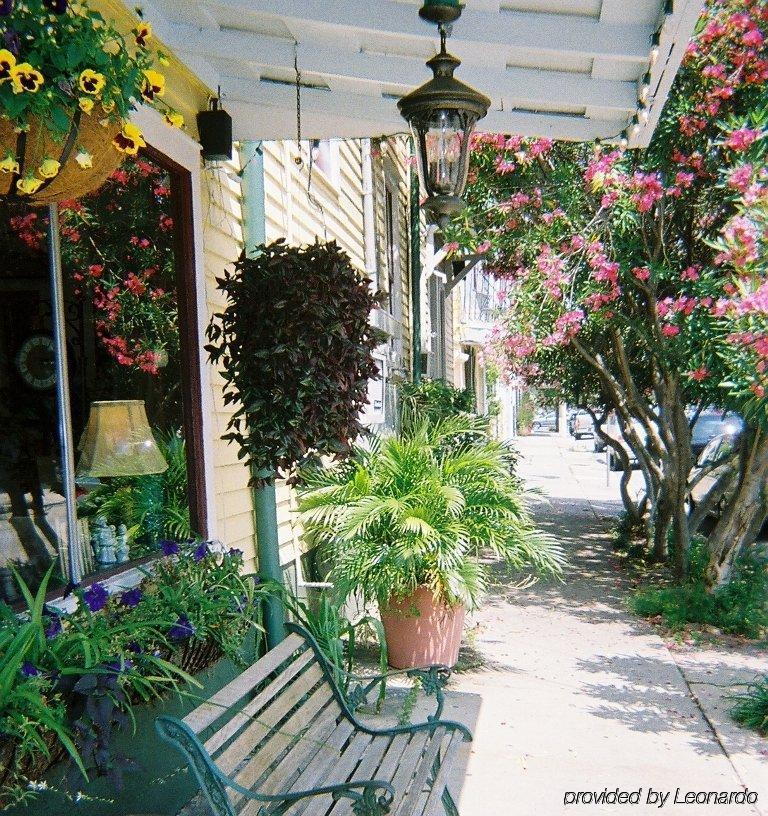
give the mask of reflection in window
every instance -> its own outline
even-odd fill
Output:
[[[153,553],[162,538],[186,538],[192,534],[189,512],[186,446],[182,433],[183,421],[178,308],[175,210],[170,175],[156,163],[142,157],[124,164],[96,194],[60,205],[73,435],[83,445],[93,403],[132,405],[144,415],[167,469],[149,474],[146,465],[124,464],[118,475],[98,476],[95,468],[80,467],[78,479],[79,552],[76,557],[88,573]],[[51,563],[58,560],[59,573],[66,575],[66,527],[57,428],[45,211],[5,204],[0,212],[0,598],[12,601],[17,598],[11,567],[34,586]],[[117,453],[122,442],[100,422],[102,446],[114,445]]]

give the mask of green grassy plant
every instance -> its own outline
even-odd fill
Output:
[[[754,682],[749,685],[745,693],[736,697],[736,703],[731,713],[734,719],[741,724],[768,736],[768,674],[760,678],[756,678]]]
[[[713,626],[727,633],[759,638],[768,628],[768,572],[765,559],[751,550],[743,554],[737,563],[730,583],[712,593],[707,593],[704,582],[704,572],[707,562],[706,540],[699,535],[693,540],[689,556],[689,578],[683,585],[651,586],[641,588],[631,600],[633,612],[643,617],[661,617],[665,625],[677,632],[692,624]]]

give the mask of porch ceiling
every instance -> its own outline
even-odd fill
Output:
[[[225,105],[235,120],[235,139],[296,138],[294,42],[302,76],[302,125],[305,138],[376,136],[404,131],[395,100],[429,78],[424,62],[435,52],[438,40],[435,28],[417,17],[420,0],[155,0],[142,5],[160,37],[212,90],[220,85]],[[464,62],[457,75],[492,98],[492,108],[481,126],[482,130],[576,140],[617,137],[637,111],[640,81],[649,68],[652,35],[661,27],[660,55],[652,69],[650,118],[630,144],[647,145],[698,15],[700,0],[563,0],[466,0],[466,10],[455,26],[448,48]]]

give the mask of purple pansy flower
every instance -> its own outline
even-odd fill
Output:
[[[44,5],[56,14],[62,14],[66,12],[68,4],[68,0],[44,0]]]
[[[131,641],[127,646],[128,651],[134,654],[142,654],[143,651],[140,645],[135,641]]]
[[[13,8],[13,0],[0,0],[0,16],[7,16],[12,12]]]
[[[205,558],[210,552],[207,542],[201,542],[194,551],[193,556],[195,562],[199,562]]]
[[[102,583],[96,582],[83,594],[83,601],[91,612],[97,612],[103,609],[106,605],[109,598],[109,593]]]
[[[120,601],[121,605],[131,608],[136,607],[143,597],[143,591],[138,587],[133,588],[123,592],[120,597]]]
[[[169,556],[174,555],[179,553],[179,543],[169,540],[162,540],[159,545],[162,552],[165,556]]]
[[[28,661],[25,661],[22,666],[20,671],[23,677],[28,678],[38,677],[41,673],[39,669],[35,665]]]
[[[7,49],[15,56],[19,56],[21,47],[20,36],[17,31],[10,29],[3,33],[3,41]]]
[[[190,637],[195,634],[195,628],[186,615],[181,614],[174,625],[169,630],[168,635],[173,640],[182,640]]]
[[[228,555],[233,558],[242,558],[244,554],[243,551],[237,548],[230,548],[228,551]]]

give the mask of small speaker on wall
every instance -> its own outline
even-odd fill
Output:
[[[231,116],[221,107],[219,98],[211,98],[210,109],[206,111],[202,111],[197,114],[197,123],[202,154],[204,161],[223,161],[232,159],[232,145],[233,129]]]

